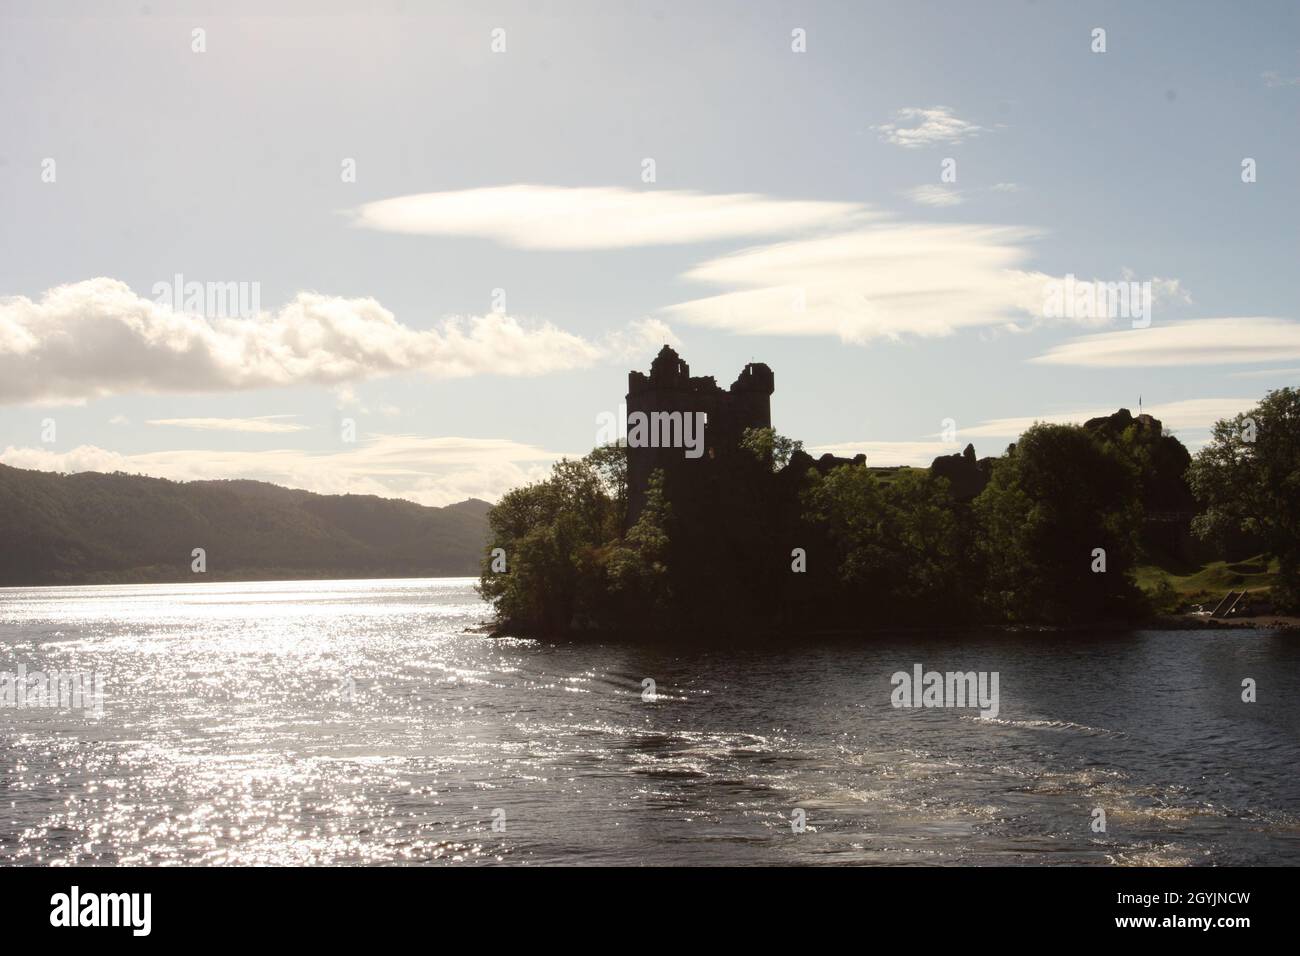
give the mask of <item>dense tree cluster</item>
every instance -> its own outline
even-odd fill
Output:
[[[1300,402],[1292,389],[1272,393],[1252,412],[1216,427],[1214,440],[1194,459],[1150,417],[1119,414],[1079,426],[1035,424],[992,465],[978,493],[954,493],[954,481],[932,469],[873,469],[860,462],[821,468],[792,441],[764,428],[745,433],[743,453],[696,470],[656,475],[645,509],[633,527],[623,528],[627,507],[626,448],[614,445],[557,465],[550,479],[510,492],[490,514],[490,542],[509,556],[504,572],[485,562],[480,586],[506,629],[557,634],[571,631],[740,632],[859,627],[895,623],[1035,622],[1065,624],[1140,618],[1152,610],[1132,579],[1134,568],[1153,545],[1144,534],[1146,513],[1188,514],[1203,502],[1198,528],[1208,536],[1230,525],[1261,533],[1293,582],[1300,558]],[[1241,417],[1255,421],[1258,434],[1244,440]]]
[[[1300,389],[1284,388],[1270,392],[1254,409],[1215,424],[1211,439],[1195,458],[1189,470],[1190,485],[1205,511],[1196,518],[1195,529],[1203,539],[1221,542],[1227,535],[1244,532],[1256,535],[1279,564],[1278,581],[1273,588],[1273,602],[1280,608],[1300,611]]]

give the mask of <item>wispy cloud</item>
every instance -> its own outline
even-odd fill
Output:
[[[377,435],[344,450],[323,453],[291,449],[255,451],[196,449],[124,454],[89,445],[62,452],[36,447],[9,447],[0,453],[0,461],[14,467],[60,472],[121,471],[179,480],[254,479],[326,494],[366,494],[404,498],[428,505],[440,506],[473,497],[494,501],[509,489],[545,477],[559,453],[503,439]]]
[[[954,187],[936,184],[926,184],[909,189],[905,194],[914,202],[924,205],[936,207],[944,207],[958,205],[964,202],[965,198],[962,192]]]
[[[766,335],[835,336],[847,343],[863,344],[878,339],[943,336],[968,327],[1007,327],[1023,321],[1042,322],[1050,276],[1025,269],[1033,230],[1009,226],[888,222],[837,235],[797,240],[747,249],[701,263],[687,272],[684,278],[728,289],[721,294],[680,303],[663,310],[671,319],[743,334]],[[1106,316],[1080,316],[1073,321],[1096,326],[1111,321]]]
[[[1290,368],[1276,368],[1244,370],[1230,373],[1229,377],[1238,378],[1276,378],[1300,376],[1300,367],[1292,367]]]
[[[167,426],[198,430],[263,433],[288,433],[308,430],[308,426],[279,420],[295,416],[281,415],[274,415],[249,418],[180,418],[147,420],[146,424],[154,426]]]
[[[910,107],[897,110],[894,122],[873,126],[872,129],[880,133],[885,141],[906,148],[918,148],[959,143],[965,139],[985,132],[985,128],[958,118],[948,106],[933,106],[926,108]]]
[[[1292,87],[1300,86],[1300,76],[1287,77],[1276,71],[1267,71],[1261,74],[1266,86],[1271,88]]]
[[[615,360],[641,362],[647,355],[656,353],[664,345],[680,346],[681,342],[669,326],[661,320],[653,318],[644,318],[630,321],[624,329],[615,331],[607,336],[604,343],[606,351]]]
[[[1030,360],[1035,363],[1097,368],[1136,367],[1165,367],[1195,365],[1223,365],[1300,360],[1300,322],[1271,317],[1227,317],[1158,324],[1142,329],[1133,329],[1082,336],[1057,346]]]
[[[100,277],[51,289],[37,302],[22,296],[0,299],[0,403],[78,402],[116,394],[220,392],[303,384],[334,385],[413,370],[443,379],[480,375],[531,376],[589,366],[615,356],[629,338],[647,335],[644,322],[632,327],[611,345],[590,341],[545,322],[527,322],[505,314],[446,318],[438,329],[420,330],[403,324],[373,298],[339,298],[303,291],[278,310],[247,319],[201,317],[179,312],[139,296],[123,282]],[[663,333],[654,327],[652,339]]]
[[[913,187],[903,192],[906,197],[917,204],[935,207],[946,207],[960,205],[980,195],[991,193],[1010,194],[1021,191],[1019,184],[1008,182],[1001,182],[988,186],[960,189],[953,185],[932,183]]]
[[[611,248],[745,238],[769,242],[701,262],[682,274],[685,279],[723,288],[722,293],[665,307],[658,315],[744,335],[831,335],[852,343],[907,336],[934,337],[967,327],[1012,327],[1044,321],[1049,276],[1025,268],[1030,256],[1027,242],[1038,233],[1023,227],[902,222],[863,203],[786,200],[749,194],[710,195],[696,192],[516,185],[399,197],[365,205],[354,211],[357,224],[372,228],[424,234],[479,236],[522,248],[560,250]],[[941,107],[907,114],[922,122],[921,138],[961,137],[977,130]],[[933,183],[910,191],[913,201],[940,208],[963,202],[965,193]],[[645,323],[608,338],[606,351],[618,353],[626,341],[671,340]],[[1071,321],[1096,327],[1110,322],[1110,316],[1071,315]]]
[[[857,203],[779,199],[752,194],[711,194],[657,189],[651,186],[638,190],[615,187],[571,187],[517,184],[455,191],[407,195],[364,204],[352,212],[354,225],[382,231],[424,235],[482,237],[517,248],[555,250],[609,249],[698,243],[716,240],[784,235],[844,224],[869,214]]]

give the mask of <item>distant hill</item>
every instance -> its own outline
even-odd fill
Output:
[[[353,577],[477,575],[487,532],[488,503],[475,499],[440,508],[366,495],[321,495],[254,481],[175,481],[120,473],[58,474],[0,466],[0,586],[93,583]],[[207,573],[200,575],[190,570],[194,547],[206,550]]]

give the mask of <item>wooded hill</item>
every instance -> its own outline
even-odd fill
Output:
[[[321,495],[248,480],[179,482],[121,473],[58,474],[0,466],[0,586],[64,584],[356,577],[477,575],[486,538],[489,504],[476,498],[438,509],[406,501],[362,495]],[[190,569],[193,549],[205,549],[207,572],[199,575]]]

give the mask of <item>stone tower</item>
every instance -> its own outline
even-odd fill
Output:
[[[710,467],[710,463],[734,453],[744,430],[751,427],[771,427],[770,400],[774,390],[774,377],[770,367],[761,363],[748,363],[729,389],[720,388],[712,376],[692,377],[688,366],[670,346],[665,345],[652,362],[649,375],[634,370],[630,372],[626,405],[629,422],[628,473],[628,525],[635,523],[642,510],[651,474],[657,467],[669,472],[688,472],[693,469]],[[684,416],[698,412],[708,416],[703,438],[703,454],[696,459],[688,458],[681,447],[661,447],[635,446],[632,424],[637,413],[649,416],[659,413],[679,413]]]

